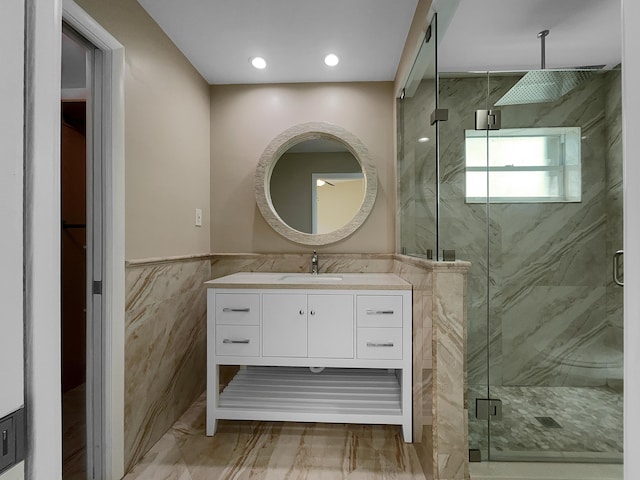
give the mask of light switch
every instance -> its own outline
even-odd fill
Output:
[[[195,211],[195,226],[202,226],[202,209],[196,208]]]

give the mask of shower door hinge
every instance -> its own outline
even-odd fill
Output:
[[[501,127],[501,110],[476,110],[475,115],[475,130],[499,130]]]
[[[437,108],[431,113],[430,120],[430,124],[433,125],[437,122],[442,121],[447,121],[448,119],[448,109],[443,109]]]
[[[481,462],[482,460],[481,450],[479,449],[469,449],[469,462]]]
[[[491,417],[495,420],[502,420],[502,401],[499,399],[484,399],[476,398],[476,419],[487,420]]]

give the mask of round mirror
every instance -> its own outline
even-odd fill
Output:
[[[315,122],[295,126],[282,133],[271,142],[261,156],[256,172],[256,197],[258,206],[263,216],[276,232],[295,242],[311,245],[323,245],[333,243],[349,236],[364,222],[373,207],[377,190],[377,177],[366,147],[352,134],[337,125]]]

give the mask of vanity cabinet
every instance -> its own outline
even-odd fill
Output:
[[[208,282],[207,303],[207,435],[215,434],[217,419],[392,424],[402,425],[405,441],[412,442],[411,387],[411,286],[390,274],[350,274],[367,276],[363,278],[344,276],[349,281],[336,285],[279,282],[266,282],[265,274],[238,274],[245,280],[236,284],[234,275]],[[240,365],[240,370],[222,391],[219,384],[219,365]]]
[[[302,294],[264,293],[262,297],[262,349],[264,357],[349,358],[353,358],[354,315],[352,295],[337,294]]]

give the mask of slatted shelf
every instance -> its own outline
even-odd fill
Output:
[[[298,367],[248,367],[240,370],[219,396],[217,418],[240,419],[244,417],[265,420],[312,421],[327,421],[340,422],[357,420],[362,423],[383,423],[380,417],[384,417],[384,423],[402,423],[401,390],[399,382],[394,371],[373,369],[348,369],[328,368],[319,373],[313,373],[308,368]]]

